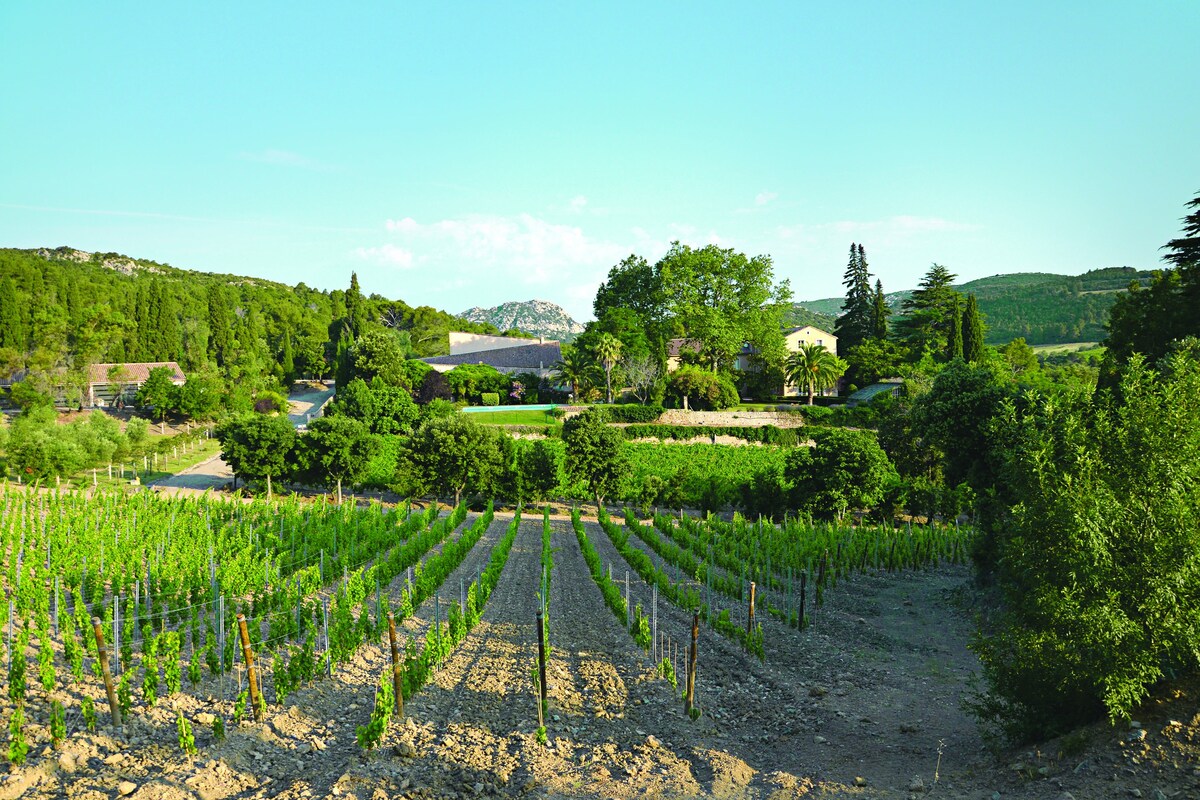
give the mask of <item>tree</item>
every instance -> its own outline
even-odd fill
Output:
[[[782,318],[791,298],[790,284],[786,280],[775,285],[770,256],[761,255],[750,258],[741,253],[711,245],[697,250],[674,241],[671,248],[655,267],[664,290],[666,308],[685,336],[700,341],[702,355],[715,370],[729,367],[743,346],[748,344],[754,352],[783,354]]]
[[[1020,337],[1011,341],[1001,349],[1001,354],[1014,377],[1019,377],[1038,370],[1039,364],[1036,353],[1032,347],[1027,344],[1024,338]]]
[[[604,320],[611,311],[626,309],[636,314],[643,328],[649,330],[662,323],[666,316],[665,300],[660,270],[650,265],[641,256],[631,255],[610,269],[607,280],[598,288],[593,305],[596,320]]]
[[[946,360],[962,359],[964,350],[963,319],[964,312],[961,308],[960,297],[955,296],[954,310],[951,320],[950,332],[947,339]]]
[[[607,425],[607,414],[602,409],[591,409],[569,419],[564,424],[562,436],[566,452],[566,472],[571,480],[585,483],[595,498],[598,510],[602,506],[604,497],[615,494],[627,469],[627,457],[625,451],[625,439],[621,431]]]
[[[453,395],[452,391],[444,373],[432,369],[421,381],[413,397],[419,406],[427,405],[434,400],[449,401]]]
[[[871,338],[849,350],[844,360],[847,365],[846,376],[848,383],[860,388],[876,382],[882,379],[897,376],[899,367],[904,361],[905,354],[900,347],[893,342],[876,338]]]
[[[989,527],[999,553],[998,583],[1004,594],[1003,611],[972,644],[981,661],[988,691],[975,698],[974,710],[983,720],[997,724],[1014,740],[1045,739],[1106,714],[1113,721],[1127,717],[1160,680],[1194,674],[1200,667],[1200,614],[1200,468],[1200,343],[1190,340],[1161,360],[1157,371],[1141,356],[1133,357],[1121,373],[1117,391],[1038,397],[1025,411],[1011,406],[996,418],[1008,493],[1014,499]]]
[[[643,404],[648,402],[661,379],[661,369],[656,358],[648,353],[641,355],[636,355],[626,359],[624,363],[624,367],[626,378],[635,397]]]
[[[172,409],[185,417],[192,419],[206,419],[212,417],[220,407],[224,390],[223,382],[215,374],[193,373],[182,386],[175,387],[172,397]]]
[[[562,384],[569,386],[572,394],[577,402],[580,398],[581,391],[594,383],[597,378],[597,366],[581,349],[574,347],[563,347],[562,352],[562,358],[552,366],[552,378]]]
[[[409,388],[408,373],[405,367],[406,355],[393,334],[383,328],[371,328],[356,336],[352,356],[354,377],[359,378],[369,383],[377,377],[389,385]]]
[[[343,416],[361,422],[371,434],[382,435],[406,434],[412,430],[419,417],[419,409],[405,389],[386,384],[377,376],[370,385],[357,378],[349,383],[336,397],[326,410],[327,416]]]
[[[217,428],[216,435],[222,446],[222,458],[230,467],[236,476],[246,481],[266,480],[268,500],[272,494],[272,478],[286,474],[296,440],[296,431],[286,416],[252,414],[228,421]]]
[[[137,392],[136,398],[139,405],[144,407],[152,406],[160,420],[163,421],[173,404],[176,388],[173,382],[173,371],[168,367],[163,366],[151,369],[146,380]]]
[[[464,491],[490,485],[502,469],[501,453],[497,438],[503,435],[491,427],[474,422],[468,416],[456,413],[450,416],[429,419],[422,423],[403,446],[402,457],[416,482],[439,496],[452,495],[457,507]]]
[[[823,391],[836,385],[837,381],[846,371],[848,365],[821,345],[808,342],[800,343],[800,349],[791,355],[786,362],[785,374],[791,383],[804,387],[807,392],[809,405],[813,405],[815,393]]]
[[[815,429],[809,434],[815,443],[812,448],[797,447],[786,456],[783,478],[792,485],[792,507],[808,510],[815,516],[840,519],[850,510],[872,508],[883,499],[884,487],[899,480],[893,466],[871,432],[833,428]]]
[[[309,424],[307,433],[300,438],[301,461],[307,464],[310,472],[319,472],[322,478],[336,484],[337,502],[342,503],[342,482],[353,484],[361,480],[376,449],[377,441],[363,423],[346,416],[334,416],[315,419]]]
[[[942,265],[933,264],[911,296],[902,303],[903,314],[897,322],[897,331],[910,350],[912,359],[917,362],[927,353],[936,355],[946,353],[952,331],[953,321],[959,312],[957,305],[958,294],[951,286],[956,276]]]
[[[975,294],[968,294],[962,320],[963,359],[972,364],[981,362],[984,356],[984,326],[982,316],[979,311]]]
[[[875,331],[875,299],[871,289],[870,276],[868,269],[863,246],[852,243],[850,247],[850,255],[843,282],[847,292],[842,308],[844,313],[837,319],[834,332],[838,338],[838,356],[844,354],[873,335]]]
[[[539,439],[531,441],[522,451],[520,462],[521,471],[524,477],[525,487],[534,501],[548,498],[561,482],[563,473],[563,450],[560,442],[544,439]]]
[[[667,391],[670,396],[677,398],[684,409],[703,410],[720,410],[737,405],[740,401],[736,388],[729,377],[693,364],[685,364],[671,374],[668,382]]]
[[[889,334],[889,321],[891,310],[883,290],[881,280],[876,279],[872,313],[872,337],[881,340],[886,340]]]
[[[622,346],[620,340],[608,333],[602,333],[596,344],[596,355],[605,373],[606,403],[612,403],[612,385],[611,378],[613,367],[620,361]]]

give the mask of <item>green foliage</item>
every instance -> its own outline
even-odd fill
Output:
[[[726,375],[716,373],[698,366],[685,364],[672,373],[667,385],[667,393],[678,405],[682,406],[686,397],[688,409],[696,410],[720,410],[736,406],[741,401],[731,379]]]
[[[631,624],[631,633],[636,644],[644,650],[648,652],[653,643],[652,634],[649,618],[644,614],[640,603],[635,604],[633,618]]]
[[[723,436],[735,437],[747,442],[784,446],[796,446],[800,441],[799,429],[791,428],[779,428],[773,425],[753,426],[702,426],[647,424],[632,424],[622,429],[626,438],[631,439],[687,440]],[[829,409],[813,406],[811,409],[833,415]]]
[[[8,752],[8,757],[11,763],[17,766],[23,765],[26,759],[28,748],[24,734],[24,703],[17,703],[13,711],[9,724],[10,740]]]
[[[481,405],[486,406],[498,406],[500,402],[500,395],[496,392],[482,392],[480,396]]]
[[[181,751],[188,755],[195,755],[197,750],[191,724],[180,709],[177,713],[177,738]]]
[[[378,377],[369,384],[357,378],[340,388],[335,399],[326,409],[326,417],[347,417],[363,423],[371,433],[384,435],[409,433],[416,424],[420,415],[419,409],[406,389],[386,384]]]
[[[169,631],[160,635],[163,664],[164,679],[167,695],[174,694],[182,690],[182,671],[179,660],[181,645],[180,634],[175,631]]]
[[[218,715],[214,717],[213,724],[214,739],[218,742],[224,741],[226,733],[224,719]]]
[[[432,491],[439,496],[453,496],[456,506],[464,491],[490,495],[493,485],[500,477],[504,466],[500,442],[502,433],[472,421],[468,415],[457,414],[450,417],[425,420],[414,432],[403,449],[398,479],[410,489]]]
[[[348,416],[334,416],[315,419],[308,426],[307,432],[298,439],[297,456],[298,467],[295,474],[307,482],[330,487],[358,483],[366,473],[377,445],[377,439],[371,435],[364,424]]]
[[[96,729],[96,713],[94,700],[88,695],[84,695],[81,701],[81,712],[85,728],[89,732],[94,732]]]
[[[61,702],[57,700],[52,700],[50,705],[49,731],[51,738],[52,747],[57,748],[66,736],[66,727],[64,709]]]
[[[26,671],[27,667],[25,649],[28,645],[28,632],[22,629],[18,634],[14,643],[13,654],[9,668],[8,677],[8,698],[18,706],[24,702],[26,691]]]
[[[165,418],[171,407],[176,388],[172,380],[173,370],[169,367],[164,366],[151,369],[146,380],[139,389],[135,398],[140,407],[153,407],[155,415],[161,420]]]
[[[368,725],[356,727],[356,738],[359,746],[369,751],[379,744],[386,732],[394,706],[394,696],[393,692],[391,668],[384,671],[375,695],[375,703]]]
[[[838,348],[843,353],[860,344],[875,334],[875,297],[871,287],[870,276],[863,245],[851,243],[850,254],[843,282],[846,292],[842,315],[838,317],[833,333],[838,337]]]
[[[248,704],[248,688],[240,691],[235,699],[233,707],[233,719],[235,726],[240,725],[245,716],[246,708]]]
[[[566,421],[563,430],[563,440],[566,450],[566,472],[571,479],[584,483],[599,504],[605,496],[614,494],[618,489],[627,465],[624,437],[618,430],[607,425],[607,416],[600,410],[591,409]]]
[[[792,485],[793,507],[810,511],[814,516],[842,518],[849,510],[871,508],[882,500],[885,486],[896,477],[895,469],[873,435],[868,432],[831,428],[813,430],[811,435],[816,445],[812,448],[798,448],[787,456],[783,476]]]
[[[286,417],[253,414],[230,420],[217,428],[216,434],[222,445],[222,458],[239,478],[248,481],[257,481],[286,475],[296,440],[295,429]]]
[[[620,423],[638,423],[645,424],[655,422],[662,414],[664,410],[661,405],[622,404],[624,405],[613,405],[606,408],[610,421]]]
[[[40,646],[38,655],[39,669],[39,677],[43,690],[48,693],[54,690],[56,683],[53,646],[48,625],[39,631]]]
[[[1007,509],[988,524],[998,553],[998,581],[1007,602],[993,633],[980,635],[974,644],[983,666],[988,692],[975,699],[975,712],[1016,739],[1050,736],[1106,713],[1113,720],[1126,717],[1158,681],[1200,669],[1200,618],[1194,613],[1200,598],[1200,430],[1200,345],[1192,341],[1153,370],[1139,357],[1132,358],[1114,395],[1039,398],[1024,412],[1008,405],[998,419],[997,445],[1003,456]]]

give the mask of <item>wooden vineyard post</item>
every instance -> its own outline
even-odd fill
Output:
[[[798,629],[803,630],[805,626],[805,610],[806,598],[807,570],[801,571],[800,582],[800,598],[798,620]]]
[[[685,703],[685,709],[690,718],[694,714],[694,697],[696,673],[698,637],[699,629],[699,613],[695,612],[693,620],[690,649],[687,668]]]
[[[262,710],[260,706],[260,698],[257,677],[255,669],[252,649],[250,644],[246,620],[244,614],[238,613],[237,619],[244,657],[247,668],[250,699],[252,705],[253,715],[256,722],[262,722]]]
[[[545,652],[544,621],[542,611],[538,610],[536,617],[536,625],[538,641],[538,665],[539,687],[539,703],[538,707],[539,727],[544,726],[543,714],[547,699],[546,656]]]
[[[391,654],[393,669],[393,687],[395,702],[394,712],[398,718],[403,716],[402,673],[402,665],[400,660],[395,623],[393,612],[388,612],[387,617]]]
[[[104,681],[112,719],[114,727],[121,727],[121,717],[120,710],[113,684],[101,624],[99,617],[92,617],[94,634],[97,646],[98,660],[101,666],[102,676]]]
[[[756,583],[751,580],[749,587],[749,597],[748,614],[747,633],[752,635],[754,628],[756,592]]]

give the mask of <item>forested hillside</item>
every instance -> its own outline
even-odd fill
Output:
[[[1132,279],[1147,283],[1153,273],[1128,267],[1093,270],[1078,276],[1059,275],[1047,273],[1017,273],[987,277],[955,286],[958,291],[975,295],[986,324],[986,343],[1003,344],[1022,336],[1030,345],[1102,340],[1107,335],[1104,327],[1109,311],[1119,294],[1127,290]],[[800,324],[818,324],[823,319],[831,320],[841,313],[842,297],[796,303],[792,317]],[[911,294],[911,290],[886,294],[889,305],[896,310]]]
[[[283,379],[326,376],[331,370],[332,345],[347,310],[345,290],[323,291],[300,284],[294,287],[255,278],[195,272],[115,254],[91,254],[63,247],[53,250],[0,249],[0,378],[27,370],[33,373],[80,370],[90,363],[175,360],[188,372],[214,367],[231,380],[261,381],[265,377]],[[375,295],[362,299],[360,313],[396,331],[409,356],[433,355],[446,352],[448,329],[495,333],[493,326],[471,323],[427,306],[415,307]]]

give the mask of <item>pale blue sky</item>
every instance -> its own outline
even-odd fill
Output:
[[[912,288],[932,262],[945,264],[964,280],[1014,270],[1074,273],[1104,266],[1157,267],[1160,246],[1178,232],[1184,204],[1200,190],[1200,2],[1143,3],[477,3],[62,3],[7,0],[0,13],[0,246],[72,246],[149,258],[187,268],[252,275],[325,288],[345,287],[356,270],[366,291],[451,310],[538,297],[587,319],[595,286],[630,251],[655,261],[673,239],[768,254],[802,299],[839,295],[849,243],[864,242],[871,267],[889,290]]]

